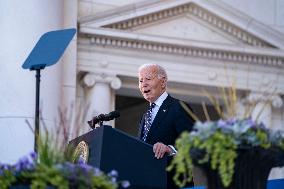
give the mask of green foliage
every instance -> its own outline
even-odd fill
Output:
[[[222,182],[224,186],[228,186],[231,182],[234,171],[234,166],[232,166],[237,155],[235,149],[236,151],[237,146],[234,142],[231,136],[222,134],[220,131],[216,131],[211,137],[206,140],[202,142],[200,146],[193,146],[193,148],[199,148],[206,151],[207,152],[204,159],[199,160],[200,165],[201,164],[210,161],[211,165],[211,168],[214,170],[218,169],[219,174],[221,177]],[[195,138],[192,139],[195,140]]]
[[[0,184],[1,188],[5,189],[9,189],[8,188],[12,183],[16,181],[16,179],[14,175],[8,170],[3,170],[2,174],[0,174]]]
[[[69,184],[68,181],[60,171],[52,166],[47,166],[43,164],[39,164],[36,169],[35,171],[34,171],[23,173],[23,177],[28,180],[31,180],[31,189],[44,189],[49,185],[54,186],[59,189],[67,189],[69,188]]]
[[[284,132],[278,131],[272,131],[265,128],[263,124],[258,124],[250,119],[239,120],[236,119],[227,121],[221,120],[213,122],[208,121],[204,123],[198,122],[195,124],[194,129],[191,133],[184,132],[176,142],[177,153],[167,170],[175,170],[174,180],[178,186],[183,187],[188,182],[192,180],[192,171],[194,166],[202,166],[207,165],[213,170],[217,171],[224,187],[228,187],[232,181],[234,173],[235,161],[237,157],[237,152],[238,148],[260,147],[266,149],[272,147],[276,147],[284,150]]]
[[[42,136],[41,139],[38,144],[38,154],[39,162],[44,165],[49,167],[55,164],[56,163],[65,162],[64,153],[60,152],[54,145],[52,138],[48,135],[45,136]],[[63,151],[66,149],[62,149]]]
[[[69,148],[61,149],[55,148],[49,135],[44,136],[46,137],[41,137],[39,142],[38,151],[38,157],[35,153],[31,153],[30,157],[25,157],[21,159],[14,165],[8,165],[0,164],[0,189],[8,189],[10,186],[22,183],[31,185],[31,189],[44,189],[48,186],[53,186],[58,189],[66,189],[73,188],[84,189],[88,188],[101,189],[115,189],[119,186],[116,181],[116,177],[111,175],[107,175],[95,168],[81,162],[77,163],[71,163],[67,160],[72,156],[73,151]]]
[[[266,149],[270,147],[271,145],[270,141],[267,139],[269,139],[268,137],[268,133],[261,131],[263,130],[258,129],[256,132],[255,137],[256,135],[256,137],[259,142],[259,146],[263,147],[261,148],[266,148]]]
[[[193,161],[191,157],[189,155],[193,145],[198,145],[200,142],[197,140],[193,141],[193,143],[190,142],[190,139],[187,132],[183,132],[185,133],[182,133],[181,137],[176,140],[176,147],[178,150],[178,152],[167,169],[167,171],[171,171],[171,170],[175,169],[175,174],[173,178],[175,182],[179,187],[183,187],[186,183],[186,182],[190,182],[192,179]]]
[[[93,188],[108,189],[116,189],[117,187],[118,186],[114,185],[110,182],[105,182],[106,178],[106,176],[101,176],[103,177],[93,177],[92,180],[92,184],[93,182],[92,186]]]
[[[220,94],[216,96],[204,90],[205,95],[213,106],[220,120],[212,122],[205,103],[202,103],[203,112],[207,121],[202,124],[197,115],[182,102],[181,105],[184,109],[196,122],[194,129],[191,133],[183,133],[180,138],[176,140],[177,153],[167,170],[175,170],[174,180],[180,187],[184,186],[186,182],[191,181],[193,176],[192,173],[194,166],[210,168],[218,173],[222,183],[225,188],[231,184],[233,177],[235,168],[235,161],[238,157],[238,149],[249,149],[255,147],[265,149],[272,148],[284,150],[284,131],[276,131],[267,129],[260,121],[258,121],[266,106],[270,104],[270,98],[276,93],[276,88],[271,91],[266,89],[263,92],[261,100],[264,104],[254,117],[252,121],[252,115],[258,103],[258,99],[247,99],[245,103],[242,102],[238,103],[238,99],[241,95],[237,92],[237,79],[230,80],[226,69],[226,74],[229,87],[223,87],[217,88]],[[241,111],[238,110],[241,103],[243,106]]]
[[[190,138],[188,133],[183,133],[181,137],[176,141],[176,145],[178,152],[168,169],[169,170],[175,169],[176,173],[174,177],[174,181],[181,187],[185,185],[185,183],[192,180],[192,171],[194,164],[193,162],[195,161],[190,155],[190,151],[193,149],[199,149],[206,152],[203,158],[197,160],[196,164],[202,164],[210,162],[211,168],[214,170],[218,170],[222,182],[224,186],[228,186],[231,183],[234,171],[234,161],[237,156],[236,150],[237,146],[231,137],[224,135],[220,132],[215,132],[211,137],[206,140],[202,141],[199,137],[194,137]],[[181,181],[180,179],[181,174],[183,179]]]
[[[57,164],[50,166],[44,164],[20,160],[16,165],[0,169],[0,183],[1,189],[7,189],[11,186],[19,184],[27,184],[31,186],[31,189],[46,189],[47,186],[52,186],[58,189],[64,189],[75,188],[84,189],[88,188],[101,189],[116,189],[119,185],[113,180],[117,179],[111,175],[107,175],[97,169],[85,164],[80,163],[76,164],[66,162],[61,164]]]
[[[48,130],[43,120],[41,124],[44,132],[38,137],[38,154],[32,152],[29,157],[21,158],[15,165],[0,164],[0,189],[9,189],[9,187],[19,184],[26,184],[31,186],[31,189],[46,189],[47,186],[52,186],[58,189],[67,189],[71,188],[82,189],[116,189],[120,183],[123,188],[127,188],[129,185],[129,181],[122,181],[118,182],[117,179],[118,174],[115,170],[107,174],[104,173],[98,169],[84,163],[83,160],[75,155],[74,148],[68,145],[70,137],[75,138],[79,136],[80,130],[82,128],[80,116],[76,118],[76,123],[73,128],[70,123],[72,119],[66,118],[67,112],[60,112],[60,121],[59,126],[55,127],[56,131],[52,133]],[[33,128],[29,122],[27,123],[33,132]],[[78,160],[74,164],[74,159]]]
[[[46,189],[47,186],[52,186],[58,189],[67,189],[71,188],[86,189],[116,189],[118,186],[115,176],[105,174],[99,170],[82,162],[76,163],[70,163],[69,159],[73,158],[73,151],[66,145],[60,145],[64,147],[60,148],[56,145],[59,145],[52,138],[47,131],[45,136],[41,136],[38,145],[38,155],[34,153],[31,153],[30,157],[21,158],[15,165],[5,165],[0,163],[0,189],[7,189],[11,186],[19,184],[27,184],[31,186],[31,189]]]

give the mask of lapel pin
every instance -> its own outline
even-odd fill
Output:
[[[163,112],[166,112],[165,108],[164,110],[163,108]]]

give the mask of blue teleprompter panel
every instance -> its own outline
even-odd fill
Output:
[[[50,31],[42,35],[37,43],[27,58],[21,68],[33,70],[39,69],[43,69],[48,66],[50,66],[56,63],[60,58],[68,45],[72,39],[76,32],[76,31],[75,27],[70,29],[66,29],[53,31]]]

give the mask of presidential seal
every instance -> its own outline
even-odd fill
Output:
[[[84,141],[81,141],[76,147],[74,151],[73,157],[73,161],[74,163],[79,161],[79,160],[84,162],[85,163],[89,162],[88,161],[89,153],[89,148],[88,144]]]

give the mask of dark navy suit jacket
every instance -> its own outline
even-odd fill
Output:
[[[162,142],[163,144],[170,145],[174,145],[176,140],[183,131],[191,131],[194,123],[194,121],[189,115],[183,108],[180,104],[179,100],[176,99],[168,95],[162,104],[152,124],[145,142],[152,145],[158,142]],[[143,130],[145,119],[145,113],[139,123],[139,138],[141,139],[143,135]]]
[[[149,131],[145,142],[149,144],[153,145],[158,142],[161,142],[166,145],[175,145],[175,141],[180,135],[184,131],[191,131],[193,127],[194,121],[189,115],[183,108],[180,103],[180,101],[168,95],[168,96],[163,102],[153,122]],[[174,172],[168,172],[167,175],[168,179],[167,180],[167,189],[179,189],[174,183],[172,179],[174,175]],[[143,136],[143,130],[145,119],[144,120],[145,114],[144,114],[139,123],[139,131],[138,135],[141,140]],[[168,162],[170,162],[173,157],[168,157]],[[193,186],[193,183],[190,183],[187,187]]]

